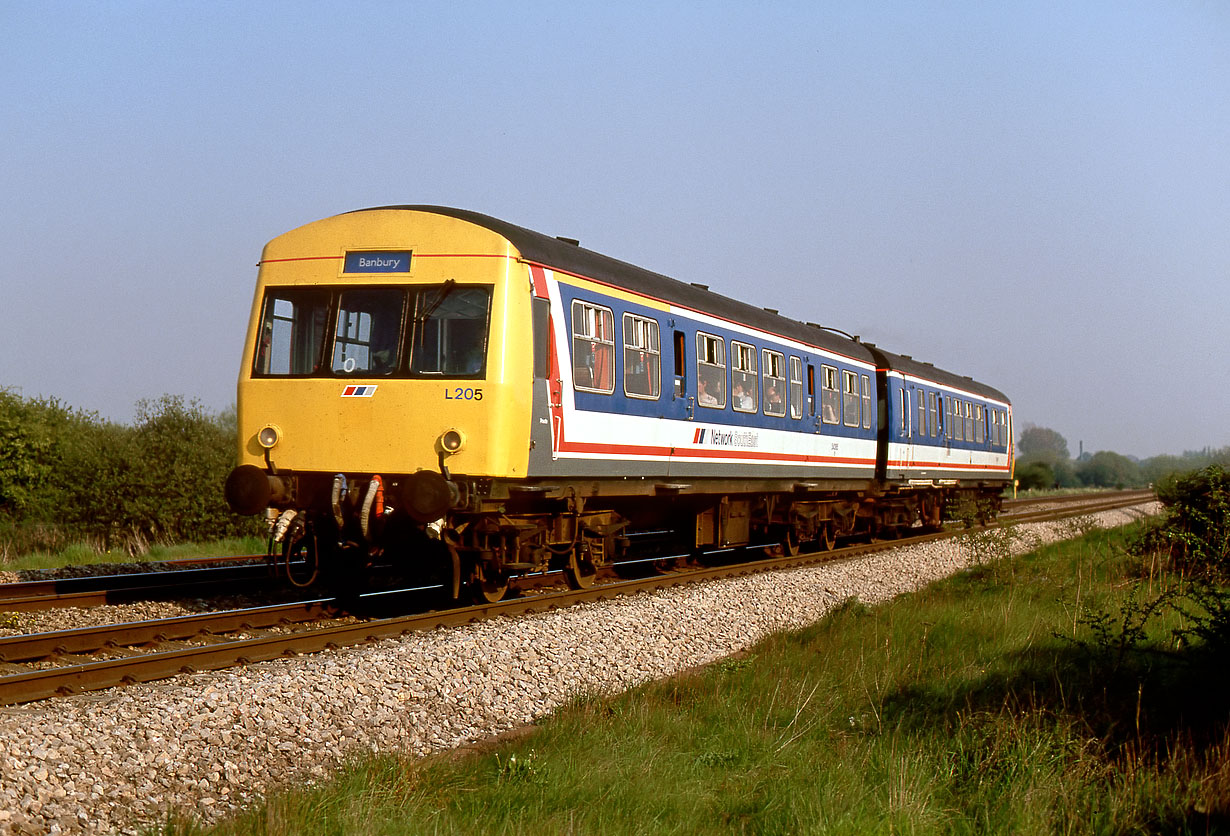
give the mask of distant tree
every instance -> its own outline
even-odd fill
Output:
[[[1142,481],[1139,465],[1122,455],[1108,451],[1098,451],[1077,467],[1077,475],[1082,483],[1089,486],[1122,488],[1139,485]]]
[[[1055,482],[1055,475],[1053,469],[1045,462],[1034,460],[1018,464],[1015,471],[1016,478],[1019,482],[1019,487],[1023,490],[1047,489],[1053,486]]]
[[[1023,459],[1031,459],[1043,461],[1053,464],[1057,461],[1064,461],[1070,459],[1066,439],[1055,430],[1031,425],[1026,427],[1021,433],[1017,446],[1018,456]]]

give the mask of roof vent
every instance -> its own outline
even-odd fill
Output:
[[[570,238],[562,236],[556,236],[556,240],[575,246],[579,246],[579,239]]]
[[[690,284],[695,287],[700,289],[708,291],[710,286],[695,282],[691,282]]]
[[[762,309],[772,314],[777,315],[780,313],[778,309],[768,308],[770,307],[765,307]]]

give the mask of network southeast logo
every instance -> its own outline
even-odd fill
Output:
[[[377,385],[347,385],[343,391],[341,397],[369,398],[373,396],[377,388]]]
[[[727,431],[704,428],[696,428],[694,435],[693,444],[700,446],[755,448],[758,444],[758,433],[753,431],[737,430]]]

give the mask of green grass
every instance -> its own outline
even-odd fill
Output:
[[[250,537],[226,539],[200,544],[152,545],[146,553],[136,558],[121,550],[107,551],[88,544],[74,543],[53,552],[41,551],[19,555],[0,562],[0,570],[14,571],[51,569],[84,565],[133,562],[231,555],[264,554],[266,547],[265,540]]]
[[[277,792],[249,811],[205,831],[185,812],[161,830],[166,834],[669,833],[979,834],[1204,832],[1226,827],[1230,800],[1225,722],[1230,713],[1225,663],[1176,646],[1172,630],[1185,624],[1179,610],[1144,606],[1168,587],[1149,565],[1124,553],[1124,532],[1096,533],[1019,558],[987,564],[872,610],[852,601],[808,629],[771,637],[742,657],[612,698],[580,697],[531,733],[483,754],[418,761],[390,756],[355,761],[330,784]],[[1140,632],[1129,629],[1149,614]]]

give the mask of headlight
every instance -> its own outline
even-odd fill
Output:
[[[272,425],[267,425],[258,432],[257,437],[258,444],[265,449],[271,449],[280,441],[280,432],[278,428]]]
[[[440,448],[445,452],[452,454],[461,450],[465,442],[465,436],[461,431],[454,429],[449,429],[440,436],[439,441]]]

